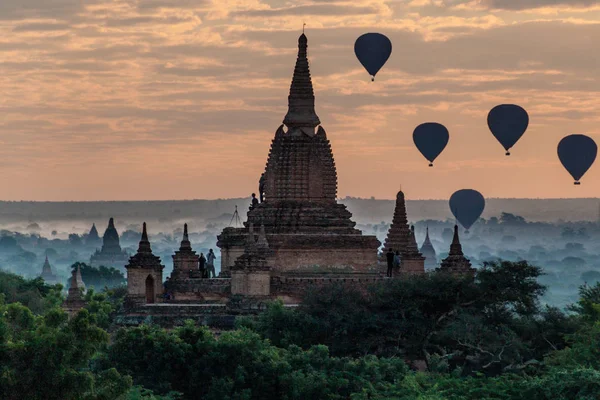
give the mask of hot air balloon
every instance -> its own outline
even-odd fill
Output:
[[[562,164],[575,180],[574,184],[579,186],[581,178],[593,164],[596,158],[598,149],[594,140],[586,135],[578,134],[574,134],[565,137],[559,142],[557,150],[559,158]]]
[[[354,48],[356,56],[360,62],[372,77],[373,82],[377,73],[387,61],[391,54],[392,50],[392,43],[385,35],[378,33],[365,33],[356,40]]]
[[[509,149],[512,148],[525,132],[529,123],[529,117],[526,111],[521,107],[517,105],[507,104],[503,104],[495,107],[489,112],[487,120],[489,128],[493,134],[506,150],[506,156],[510,155]]]
[[[428,122],[420,125],[413,131],[413,140],[416,146],[426,159],[430,162],[429,166],[433,167],[433,162],[445,148],[449,140],[449,133],[445,126],[438,123]]]
[[[485,207],[485,200],[482,194],[475,190],[471,189],[463,189],[454,193],[449,200],[449,206],[454,216],[467,231],[480,217]]]

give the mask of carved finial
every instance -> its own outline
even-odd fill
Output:
[[[303,29],[302,33],[304,34],[305,33],[305,29],[306,23],[303,23]]]
[[[149,240],[148,238],[146,222],[143,223],[143,228],[141,240],[140,240],[138,249],[138,253],[150,253],[152,252]]]

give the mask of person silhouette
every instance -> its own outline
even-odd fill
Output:
[[[259,201],[256,197],[256,194],[254,193],[252,193],[252,200],[250,208],[250,210],[254,209],[259,203]]]

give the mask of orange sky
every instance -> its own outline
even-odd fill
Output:
[[[213,0],[1,0],[0,9],[0,200],[140,200],[242,197],[256,190],[258,178],[265,166],[269,144],[286,111],[288,93],[302,22],[306,21],[317,112],[332,144],[338,172],[339,196],[394,198],[400,184],[409,198],[446,198],[460,188],[475,188],[488,197],[600,197],[600,166],[594,166],[576,187],[557,160],[556,145],[563,136],[582,132],[600,141],[599,117],[600,9],[596,0],[357,0],[349,1]],[[516,103],[529,110],[530,128],[508,157],[486,126],[487,111],[499,103]],[[384,33],[393,41],[393,54],[373,84],[355,57],[352,44],[360,34],[373,31]],[[441,122],[450,130],[450,143],[431,169],[412,143],[412,131],[420,122]]]

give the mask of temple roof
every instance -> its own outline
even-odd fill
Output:
[[[161,264],[160,257],[153,255],[150,243],[148,239],[146,224],[144,221],[143,226],[143,230],[141,240],[140,240],[137,253],[134,256],[130,257],[129,262],[126,268],[165,268]]]
[[[426,229],[426,236],[420,250],[422,254],[423,253],[431,253],[436,254],[435,250],[431,242],[429,235],[428,226]]]
[[[456,224],[454,227],[454,233],[452,243],[451,242],[449,256],[464,256],[462,249],[462,246],[459,239],[458,231],[458,227]]]
[[[88,237],[93,238],[91,239],[99,238],[99,235],[96,227],[94,222],[94,224],[92,226],[88,235]]]
[[[298,54],[295,67],[288,99],[288,111],[283,122],[288,128],[305,127],[314,128],[320,124],[320,120],[315,111],[315,98],[309,69],[309,65],[307,57],[307,38],[304,33],[299,37],[298,44]]]
[[[103,236],[103,241],[102,252],[119,253],[121,252],[119,237],[118,233],[114,225],[114,219],[111,217],[107,228]]]
[[[458,231],[458,227],[459,226],[455,225],[454,230],[454,234],[452,242],[450,247],[450,251],[448,257],[441,261],[440,270],[459,274],[466,273],[471,273],[475,270],[471,266],[470,261],[464,256],[459,238]]]

